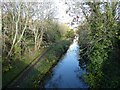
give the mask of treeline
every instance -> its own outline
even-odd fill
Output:
[[[2,49],[2,64],[3,68],[2,69],[3,73],[4,73],[12,69],[13,68],[12,63],[13,62],[16,60],[20,60],[21,59],[27,54],[33,53],[39,50],[52,44],[52,43],[59,42],[60,39],[62,39],[66,38],[66,34],[71,30],[66,26],[66,28],[63,27],[66,25],[62,25],[57,22],[57,19],[54,18],[55,14],[55,9],[52,2],[48,4],[44,4],[46,5],[36,2],[24,2],[20,1],[22,2],[13,2],[3,3],[2,6],[2,42],[3,40]],[[67,37],[69,37],[68,34]]]
[[[120,3],[118,2],[89,2],[82,4],[82,7],[81,7],[83,14],[85,17],[85,21],[80,25],[78,29],[79,37],[80,48],[81,58],[81,62],[85,62],[87,67],[87,75],[85,75],[85,79],[92,88],[119,88],[120,86],[120,55],[119,57],[120,51],[120,28],[119,11],[119,7]]]

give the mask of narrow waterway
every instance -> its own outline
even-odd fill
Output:
[[[78,37],[74,37],[76,38],[74,39],[72,44],[70,46],[64,57],[62,57],[60,61],[58,63],[53,69],[51,73],[46,79],[44,83],[45,83],[44,86],[46,88],[88,88],[88,86],[84,81],[82,74],[86,72],[84,68],[84,71],[81,67],[80,69],[79,62],[79,48],[78,41]]]

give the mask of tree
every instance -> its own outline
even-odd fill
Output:
[[[118,82],[117,80],[116,85],[113,83],[111,83],[106,79],[110,77],[106,77],[110,75],[110,74],[111,73],[107,72],[107,68],[105,72],[105,67],[106,65],[110,66],[106,63],[108,63],[112,66],[109,69],[114,67],[119,68],[119,67],[116,63],[113,65],[110,64],[112,60],[111,54],[115,53],[113,57],[116,57],[115,62],[118,62],[119,58],[118,59],[117,54],[116,52],[120,51],[115,49],[120,49],[115,44],[117,44],[119,40],[115,37],[118,37],[118,34],[115,34],[119,32],[118,22],[117,22],[115,17],[116,15],[116,10],[118,3],[119,2],[97,2],[93,1],[93,3],[91,2],[83,4],[81,8],[82,8],[82,11],[85,17],[87,22],[86,22],[83,24],[88,26],[87,27],[87,29],[86,26],[84,27],[81,26],[80,29],[79,34],[81,34],[81,30],[83,32],[85,29],[88,31],[83,33],[87,33],[87,37],[86,34],[82,37],[90,38],[84,44],[84,48],[82,44],[81,46],[82,52],[81,56],[86,58],[88,59],[87,64],[87,69],[89,73],[90,74],[86,75],[86,80],[89,84],[90,86],[95,88],[98,87],[108,87],[112,86],[115,87],[119,87],[119,81]],[[90,14],[89,15],[85,12],[90,12]],[[120,75],[116,76],[118,79],[119,80],[119,76]],[[89,7],[84,7],[87,5]],[[86,8],[90,8],[88,9],[86,11]],[[81,42],[85,40],[84,38]],[[113,82],[115,82],[114,79]],[[110,71],[113,72],[115,71]],[[82,30],[83,29],[83,31]]]

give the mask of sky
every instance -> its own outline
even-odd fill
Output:
[[[69,27],[73,29],[73,28],[78,26],[79,25],[75,24],[71,26],[71,24],[70,24],[72,21],[74,17],[72,17],[68,14],[66,14],[66,10],[70,7],[66,4],[65,3],[66,1],[69,2],[73,1],[71,0],[22,0],[25,2],[42,2],[40,3],[45,2],[53,2],[56,8],[56,12],[55,16],[56,14],[55,18],[58,18],[58,22],[61,23],[68,24]],[[20,0],[1,0],[4,2],[10,2],[8,1],[13,2],[15,1],[17,2]],[[81,1],[79,0],[74,0],[77,1]]]
[[[73,29],[79,25],[77,24],[76,24],[72,26],[69,24],[72,22],[73,18],[74,17],[72,17],[67,14],[66,15],[66,11],[69,7],[69,6],[65,4],[65,2],[66,0],[54,0],[54,4],[56,5],[57,9],[57,14],[55,18],[58,18],[58,20],[60,23],[64,23],[68,25],[71,29]],[[68,1],[70,0],[67,0]]]
[[[59,22],[64,23],[68,23],[72,21],[72,17],[70,17],[67,13],[66,15],[66,11],[69,7],[66,5],[65,4],[65,0],[54,0],[54,2],[57,7],[57,11],[58,13],[56,17],[57,18],[59,19]]]
[[[68,24],[73,30],[73,28],[78,26],[79,25],[75,23],[75,24],[71,26],[70,24],[72,21],[74,17],[72,17],[67,14],[66,15],[66,11],[69,7],[66,3],[65,5],[65,1],[70,2],[72,2],[72,0],[23,0],[25,2],[53,2],[56,8],[56,12],[55,16],[56,14],[55,18],[58,18],[58,22]],[[84,19],[84,18],[82,14],[83,13],[79,13],[79,21],[83,21]],[[1,1],[5,2],[12,1],[20,1],[18,0],[0,0]],[[83,0],[73,0],[75,2],[82,2]],[[107,0],[110,1],[120,1],[120,0]],[[89,0],[84,0],[85,1],[91,1]],[[101,0],[99,1],[104,1],[102,0]],[[74,6],[70,5],[71,6],[73,7]],[[99,0],[95,0],[97,1]]]
[[[26,0],[28,1],[33,2],[46,2],[44,1],[49,2],[53,2],[56,8],[56,12],[57,10],[55,18],[58,18],[58,22],[67,24],[68,22],[69,24],[68,25],[73,29],[73,28],[78,26],[78,24],[74,24],[72,27],[70,24],[72,22],[73,18],[74,17],[72,17],[67,14],[66,15],[66,11],[69,7],[66,3],[65,5],[65,1],[70,2],[72,1],[72,0]],[[80,21],[84,20],[83,17],[82,13],[80,13],[79,16],[80,17],[79,20]],[[2,0],[3,2],[6,1],[20,1],[18,0]],[[73,0],[74,1],[76,2],[80,2],[82,0]],[[25,0],[23,0],[25,1],[27,1]]]
[[[65,23],[67,23],[71,21],[72,19],[67,13],[66,15],[66,11],[69,7],[66,5],[65,4],[65,0],[55,0],[55,5],[56,5],[58,9],[57,8],[58,15],[55,17],[59,18],[59,21]]]

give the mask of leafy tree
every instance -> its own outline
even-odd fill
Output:
[[[67,31],[65,36],[68,38],[74,38],[74,31],[72,30],[68,30],[70,31]]]
[[[118,18],[116,18],[120,16],[117,16],[118,10],[119,2],[96,2],[93,0],[93,2],[76,3],[76,10],[79,9],[83,10],[82,11],[82,13],[85,18],[85,19],[79,27],[77,32],[79,35],[80,36],[79,39],[81,53],[80,54],[82,59],[80,60],[85,63],[86,61],[88,74],[86,75],[85,76],[86,81],[89,83],[90,87],[98,88],[101,87],[119,87],[120,85],[119,80],[120,82],[120,75],[119,70],[120,68],[118,64],[117,64],[120,58],[118,55],[118,52],[120,52],[119,46],[119,31],[120,33]],[[112,72],[117,73],[116,75],[110,73],[109,70]],[[112,82],[110,79],[112,76],[112,75],[117,78],[112,78]],[[116,72],[111,68],[116,68],[117,71]],[[76,12],[76,15],[79,16],[80,14]],[[115,63],[112,65],[113,61]]]

